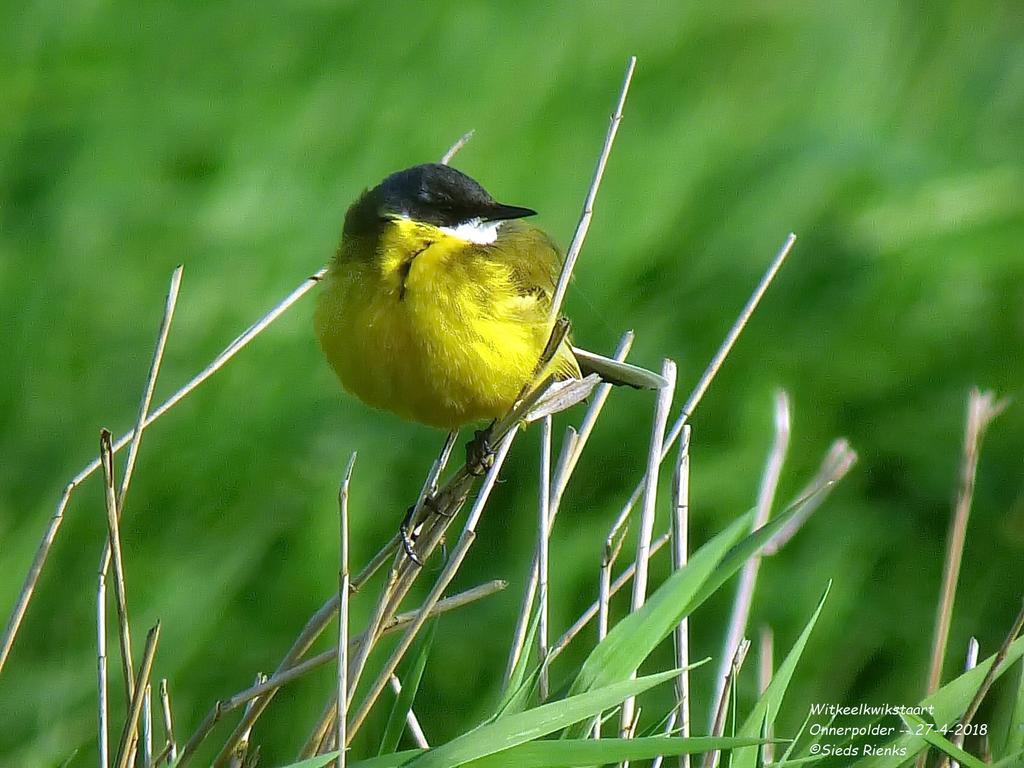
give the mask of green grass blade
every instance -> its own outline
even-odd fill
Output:
[[[406,726],[406,721],[418,691],[436,630],[437,619],[431,621],[420,639],[407,674],[400,677],[402,684],[401,692],[396,696],[377,755],[386,755],[396,751]]]
[[[532,692],[539,678],[540,666],[536,666],[528,675],[530,651],[534,646],[539,625],[540,612],[538,608],[534,613],[529,626],[521,655],[514,668],[510,679],[503,692],[502,697],[496,710],[493,719],[517,712],[525,711]]]
[[[1019,768],[1019,766],[1024,765],[1024,751],[1020,751],[1006,756],[990,766],[986,766],[986,768]]]
[[[920,718],[910,714],[902,716],[908,726],[926,727],[922,737],[926,742],[950,757],[956,760],[966,768],[989,768],[981,760],[971,755],[951,742],[940,732],[927,727],[929,724]]]
[[[920,702],[920,707],[933,707],[930,716],[934,723],[951,725],[963,715],[995,659],[993,655],[953,680]],[[912,733],[898,735],[884,746],[891,747],[896,754],[863,756],[852,765],[856,768],[899,768],[926,747],[927,743],[922,736]],[[1011,644],[1005,658],[996,670],[995,679],[999,678],[1024,655],[1024,636]],[[849,758],[838,758],[824,760],[821,765],[828,768],[848,768],[851,764]],[[874,722],[899,726],[900,721],[896,718],[880,718]],[[847,742],[857,747],[862,755],[865,740]]]
[[[644,607],[626,617],[612,628],[607,635],[590,653],[570,689],[572,695],[606,686],[611,683],[627,679],[658,644],[666,637],[685,615],[683,610],[733,545],[750,526],[750,512],[736,520],[724,531],[712,539],[694,553],[685,567],[677,571],[649,597]]]
[[[491,722],[505,716],[525,711],[529,705],[538,685],[541,671],[541,665],[533,668],[506,700],[501,703],[497,712],[492,716]]]
[[[750,534],[730,549],[721,561],[710,578],[704,581],[684,611],[684,615],[688,615],[713,594],[730,578],[782,528],[809,504],[813,504],[827,488],[820,488],[797,500],[763,526]],[[748,528],[755,510],[751,510],[740,519],[746,519]]]
[[[464,768],[570,768],[578,766],[606,765],[627,761],[649,760],[660,755],[671,757],[686,754],[696,754],[717,750],[723,751],[758,744],[760,740],[727,737],[715,738],[705,737],[687,738],[657,736],[629,739],[610,738],[604,739],[554,740],[533,741],[465,764]]]
[[[790,761],[791,756],[795,750],[798,743],[810,722],[811,716],[809,712],[795,736],[790,741],[785,752],[777,761],[779,765],[783,765]]]
[[[839,715],[833,713],[825,723],[825,728],[819,731],[818,735],[812,735],[808,742],[801,751],[804,757],[809,757],[813,755],[815,745],[820,745],[828,733],[828,729],[832,728]],[[821,759],[820,754],[814,755],[817,759]],[[809,712],[808,720],[812,717]]]
[[[1016,693],[1012,705],[1005,731],[1005,737],[997,755],[1001,758],[1024,750],[1024,661],[1020,665]]]
[[[769,728],[774,724],[790,681],[824,605],[831,587],[830,581],[811,618],[783,662],[773,676],[770,683],[739,730],[738,735],[750,737],[759,735],[764,728]],[[758,750],[754,748],[737,749],[733,756],[733,768],[755,768],[758,764]]]
[[[336,760],[339,751],[335,750],[324,754],[305,759],[297,763],[290,764],[281,768],[323,768]],[[388,768],[382,764],[374,768]],[[394,763],[396,766],[400,763]]]
[[[428,751],[408,764],[417,768],[451,768],[519,745],[542,737],[577,722],[590,718],[604,710],[619,704],[627,697],[637,695],[656,685],[671,680],[679,672],[674,670],[658,674],[620,682],[598,689],[546,704],[527,711],[506,716],[481,726],[443,745]]]
[[[414,749],[396,752],[386,755],[373,757],[353,763],[347,763],[347,768],[397,768],[404,765],[417,756],[422,754],[427,750],[419,749]],[[297,766],[288,766],[285,768],[297,768]]]
[[[697,550],[684,568],[675,572],[648,599],[644,606],[618,623],[589,655],[570,689],[570,693],[578,693],[628,678],[664,638],[687,616],[724,584],[754,554],[790,520],[818,495],[813,493],[793,504],[762,527],[743,538],[743,533],[749,530],[754,510],[749,511],[735,520],[729,527]],[[582,737],[586,726],[576,726],[567,732],[566,737]]]

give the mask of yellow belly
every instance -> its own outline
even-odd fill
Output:
[[[551,329],[544,312],[530,305],[536,298],[520,295],[502,265],[455,258],[457,245],[435,244],[411,262],[398,280],[374,263],[336,261],[325,278],[315,317],[321,347],[344,387],[367,404],[394,412],[400,417],[447,429],[505,414],[533,374]]]

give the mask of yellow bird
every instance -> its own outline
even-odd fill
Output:
[[[612,383],[648,388],[664,386],[664,379],[650,371],[577,349],[564,339],[542,371],[538,369],[553,328],[551,303],[563,260],[558,248],[543,231],[521,220],[536,213],[524,207],[499,204],[472,178],[444,164],[423,164],[394,173],[359,198],[347,211],[341,243],[324,279],[315,315],[316,332],[326,357],[345,388],[367,404],[425,424],[451,430],[470,423],[502,417],[527,385],[550,372],[565,380],[593,371]]]

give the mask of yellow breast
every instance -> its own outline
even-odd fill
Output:
[[[520,290],[507,263],[486,256],[486,247],[467,242],[428,225],[400,219],[390,224],[376,243],[344,243],[324,280],[315,317],[317,333],[326,356],[345,388],[371,406],[389,410],[404,418],[447,429],[503,415],[532,376],[550,332],[546,306],[540,307],[538,297]]]

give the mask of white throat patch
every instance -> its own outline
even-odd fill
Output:
[[[454,227],[439,227],[442,232],[465,241],[477,244],[490,244],[496,241],[498,234],[498,229],[503,221],[484,221],[478,217],[461,223]]]

